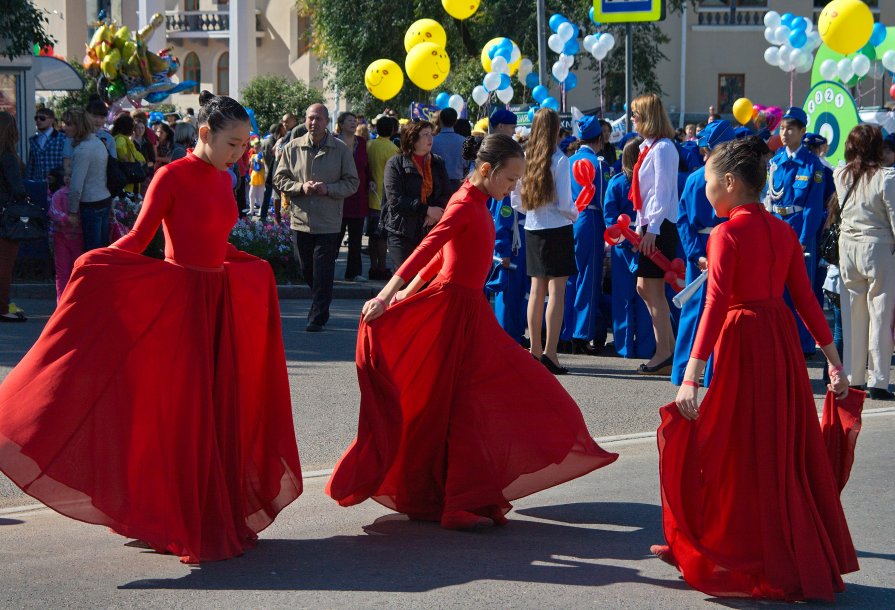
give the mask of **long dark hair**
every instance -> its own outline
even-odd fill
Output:
[[[213,132],[227,129],[230,124],[236,122],[250,122],[249,115],[241,104],[232,98],[225,96],[217,96],[204,89],[199,96],[200,109],[197,118],[197,127],[207,124]]]
[[[491,164],[492,171],[496,172],[507,159],[514,158],[524,158],[523,148],[511,137],[503,134],[491,134],[483,138],[471,136],[464,141],[462,152],[463,160],[474,161],[477,167],[486,162]]]
[[[751,136],[738,140],[734,140],[723,143],[714,148],[708,161],[719,175],[732,174],[748,185],[755,197],[763,190],[767,179],[766,156],[770,151],[765,142],[758,136]]]
[[[844,172],[850,176],[852,184],[856,183],[866,175],[869,179],[882,167],[883,155],[883,138],[881,129],[877,125],[861,124],[852,129],[848,136],[845,146],[845,159],[846,163]]]
[[[2,111],[0,114],[0,154],[10,153],[17,154],[17,147],[19,140],[19,132],[15,117],[9,112]]]

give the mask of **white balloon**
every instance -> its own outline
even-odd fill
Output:
[[[590,34],[585,36],[583,40],[583,47],[587,53],[591,52],[593,46],[598,40],[596,36]]]
[[[806,19],[806,26],[805,30],[808,35],[814,31],[814,26],[811,20],[810,19]]]
[[[852,65],[855,75],[861,78],[865,77],[868,73],[870,71],[871,65],[870,59],[866,56],[862,54],[857,54],[852,60]]]
[[[887,50],[883,55],[881,59],[882,63],[886,70],[891,71],[895,71],[895,50]]]
[[[854,70],[851,59],[844,58],[837,63],[837,71],[839,79],[844,83],[846,83],[851,80],[854,75]]]
[[[491,92],[495,91],[499,86],[501,81],[500,74],[493,71],[486,74],[483,80],[483,85],[487,92]]]
[[[787,73],[791,72],[796,68],[788,59],[784,61],[781,61],[778,67],[782,70]]]
[[[607,52],[613,49],[616,42],[614,36],[610,33],[606,33],[600,37],[603,45],[604,43]]]
[[[768,11],[764,17],[764,23],[767,28],[775,28],[781,24],[781,17],[779,13],[775,11]]]
[[[766,62],[770,65],[775,67],[779,65],[779,61],[780,55],[779,48],[775,46],[770,46],[772,47],[767,48],[764,54],[764,58]]]
[[[793,47],[788,44],[789,43],[784,43],[779,46],[781,56],[789,57],[793,51]]]
[[[553,64],[551,71],[553,75],[560,83],[564,82],[567,77],[569,73],[569,68],[560,61],[558,61]]]
[[[790,32],[790,28],[783,25],[781,25],[775,28],[775,36],[777,44],[783,44],[787,42],[789,38]]]
[[[822,77],[826,80],[831,81],[835,79],[837,75],[838,71],[838,67],[836,61],[832,59],[827,59],[821,63],[820,68],[820,73]]]
[[[804,68],[809,70],[813,69],[814,63],[814,58],[812,54],[808,52],[803,51],[801,56],[800,63],[797,67],[800,68]]]
[[[559,25],[556,31],[557,34],[564,43],[569,41],[575,36],[575,32],[574,28],[571,23],[566,21]]]
[[[508,87],[497,91],[497,96],[499,100],[505,104],[508,104],[512,99],[514,93],[512,87]]]
[[[548,39],[548,46],[553,52],[557,53],[561,53],[565,44],[558,34],[552,34]]]
[[[521,56],[521,50],[515,42],[513,42],[512,45],[511,57],[508,63],[512,64],[520,60]]]
[[[793,48],[789,53],[789,58],[792,63],[796,65],[800,62],[805,60],[803,58],[808,57],[808,53],[802,49],[797,49]]]
[[[472,93],[472,97],[474,101],[477,105],[482,106],[486,103],[489,97],[488,91],[482,86],[478,85],[473,89]]]
[[[795,66],[795,71],[798,73],[806,73],[812,71],[812,62],[809,61]]]
[[[525,58],[520,61],[518,71],[519,79],[523,80],[532,72],[533,68],[533,63],[529,58]]]
[[[873,61],[869,76],[875,80],[878,80],[883,77],[886,73],[885,69],[880,61]]]
[[[775,29],[776,25],[775,27],[766,27],[764,31],[764,36],[767,42],[771,44],[776,44],[777,41]]]
[[[503,57],[497,55],[491,62],[492,71],[497,72],[503,74],[509,74],[509,66],[507,60]]]
[[[452,94],[449,99],[449,106],[453,109],[459,114],[460,114],[465,106],[465,101],[463,97],[458,94]]]
[[[568,68],[571,68],[574,64],[574,55],[569,55],[561,54],[559,57],[559,61]]]
[[[819,47],[822,41],[818,32],[812,31],[807,34],[807,40],[803,48],[812,51]]]
[[[607,51],[599,45],[595,45],[591,52],[591,53],[595,60],[602,61],[607,56]]]

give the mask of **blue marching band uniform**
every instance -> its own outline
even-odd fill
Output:
[[[506,268],[497,263],[486,285],[487,290],[494,293],[494,312],[500,326],[516,341],[524,346],[524,336],[527,325],[527,306],[530,281],[526,271],[524,229],[525,215],[517,212],[511,207],[509,197],[502,200],[489,199],[489,208],[495,223],[496,237],[494,256],[500,259],[509,258],[511,268]]]
[[[786,147],[781,148],[769,162],[766,192],[764,203],[767,209],[788,223],[796,233],[806,253],[806,266],[810,282],[813,286],[817,267],[817,235],[822,225],[825,212],[824,203],[824,167],[817,157],[803,145],[791,156]],[[795,315],[801,346],[804,353],[813,354],[817,348],[815,342],[797,314]],[[808,117],[801,108],[790,108],[783,118],[798,120],[805,126]],[[788,291],[785,295],[786,301],[795,314]]]
[[[592,148],[583,144],[570,159],[570,167],[578,160],[589,160],[595,168],[594,186],[596,192],[589,204],[582,210],[573,226],[577,273],[569,277],[567,284],[563,325],[560,336],[561,341],[587,344],[593,340],[596,349],[600,349],[606,341],[607,324],[600,310],[603,272],[605,223],[601,205],[609,182],[610,168]],[[576,201],[583,188],[572,178],[572,199]]]

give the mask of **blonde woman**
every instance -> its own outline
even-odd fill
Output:
[[[549,109],[541,109],[535,115],[526,149],[527,165],[522,179],[511,196],[512,207],[525,215],[526,267],[532,282],[527,314],[531,354],[556,375],[567,374],[568,370],[558,364],[557,349],[563,318],[566,283],[569,276],[577,272],[575,260],[573,224],[578,216],[578,211],[572,199],[570,161],[558,148],[560,129],[559,114]],[[546,296],[548,301],[546,312],[546,343],[542,349],[543,305]]]
[[[638,373],[648,375],[669,375],[672,369],[675,341],[665,289],[664,271],[648,257],[658,250],[670,260],[675,258],[679,240],[676,224],[679,200],[677,184],[679,157],[673,140],[674,131],[660,98],[653,93],[636,97],[631,104],[631,116],[634,129],[644,140],[640,147],[640,153],[634,168],[629,198],[633,204],[636,215],[635,224],[641,237],[641,242],[637,273],[637,291],[646,304],[651,316],[656,342],[656,352],[648,362],[640,365]]]

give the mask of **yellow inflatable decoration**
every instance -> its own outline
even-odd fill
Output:
[[[448,14],[456,19],[463,20],[468,18],[476,12],[480,4],[480,0],[442,0],[443,7]]]
[[[408,52],[417,44],[424,42],[432,42],[442,47],[446,47],[447,39],[445,30],[437,21],[430,19],[420,19],[412,24],[408,29],[404,38],[404,43],[405,51]]]
[[[444,48],[430,42],[424,42],[414,46],[406,56],[405,65],[407,75],[414,84],[424,90],[432,90],[442,83],[447,77],[450,71],[450,60]]]
[[[753,103],[747,98],[743,97],[736,100],[733,105],[732,112],[735,118],[740,124],[744,125],[751,121],[753,117]]]
[[[492,72],[491,59],[489,53],[492,47],[501,43],[506,38],[502,37],[498,37],[490,40],[484,45],[481,56],[481,64],[486,73]],[[513,62],[508,62],[509,74],[514,76],[521,64],[522,56],[515,42],[511,40],[516,58]]]
[[[387,101],[397,95],[403,86],[404,76],[399,65],[394,61],[387,59],[378,59],[371,63],[366,70],[365,75],[365,84],[369,92],[375,97],[383,101]]]
[[[873,16],[868,6],[859,0],[834,0],[824,7],[818,20],[818,31],[824,43],[833,50],[847,56],[863,47],[869,42],[874,24]]]

